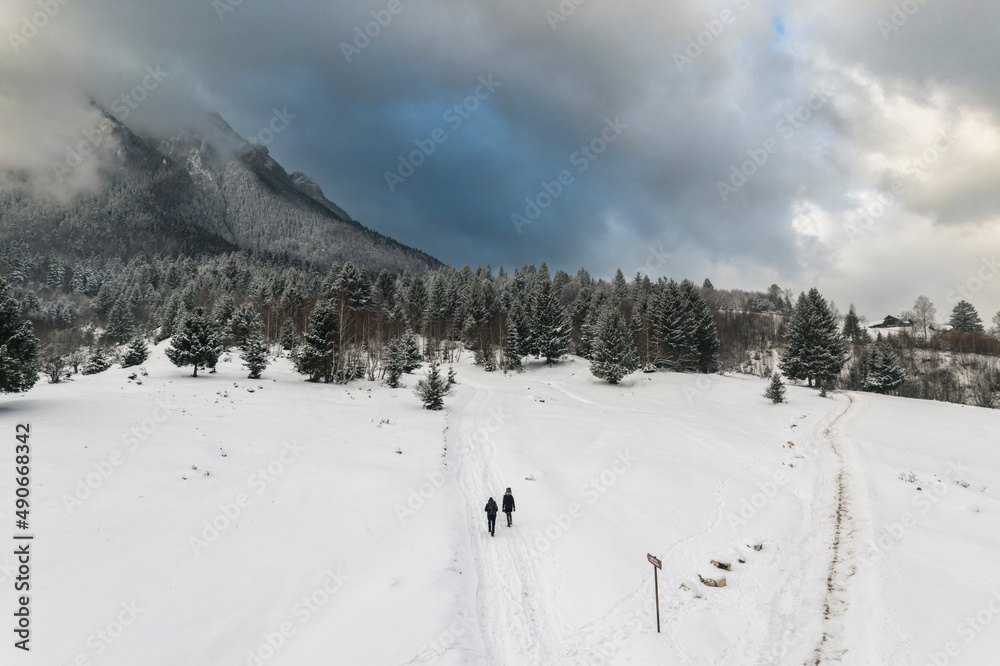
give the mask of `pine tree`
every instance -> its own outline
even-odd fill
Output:
[[[781,403],[785,401],[785,387],[779,374],[776,371],[772,376],[770,383],[765,392],[764,396],[776,404]]]
[[[0,277],[0,393],[15,393],[27,391],[36,383],[38,375],[40,342],[33,334],[31,322],[21,320],[19,305],[9,294],[9,288],[6,280]]]
[[[659,284],[659,293],[653,304],[653,321],[658,343],[658,364],[679,371],[695,369],[710,370],[718,363],[718,335],[711,313],[692,283],[686,280],[679,284],[671,280]]]
[[[101,373],[111,368],[112,362],[102,347],[98,347],[93,349],[88,359],[82,369],[82,375],[91,375]]]
[[[268,347],[266,341],[259,331],[250,334],[243,342],[241,349],[241,359],[245,367],[249,372],[248,379],[259,379],[262,373],[266,368],[268,364]]]
[[[833,380],[838,377],[846,358],[846,345],[826,302],[815,287],[807,294],[800,294],[788,327],[786,348],[781,361],[781,369],[785,376],[794,379],[806,379],[811,387],[815,381]]]
[[[295,349],[297,345],[297,338],[292,321],[289,319],[285,321],[280,340],[282,349],[286,351],[291,351]]]
[[[694,337],[697,353],[696,368],[703,372],[711,372],[717,369],[720,345],[717,328],[711,311],[707,303],[700,295],[692,282],[686,280],[681,283],[681,294],[686,299],[695,327]]]
[[[231,320],[235,313],[236,309],[234,300],[231,295],[225,294],[217,300],[213,308],[211,316],[211,322],[223,338],[223,344],[227,346],[233,344],[229,336]]]
[[[850,304],[848,315],[844,317],[843,331],[843,335],[845,339],[855,343],[864,341],[864,334],[854,304]]]
[[[949,323],[955,331],[962,332],[981,332],[984,330],[982,322],[975,308],[968,301],[962,300],[954,307]]]
[[[885,394],[894,390],[903,384],[906,378],[906,373],[901,364],[899,357],[888,342],[883,340],[873,345],[866,365],[867,373],[863,388],[866,391]]]
[[[453,386],[457,383],[456,373],[453,366],[449,365],[447,376],[447,385],[449,388]]]
[[[640,368],[640,360],[635,346],[631,328],[627,325],[617,307],[612,305],[605,312],[600,321],[590,369],[593,375],[615,385],[624,377]]]
[[[126,297],[122,296],[116,300],[108,316],[108,322],[105,332],[108,339],[116,343],[120,343],[130,339],[135,335],[135,327],[134,320],[131,308]]]
[[[197,377],[199,366],[214,369],[222,350],[221,338],[220,334],[202,308],[196,308],[184,320],[182,324],[171,339],[171,343],[165,352],[168,358],[176,367],[193,366],[193,377]]]
[[[241,349],[245,346],[246,342],[255,334],[259,334],[261,327],[261,317],[255,308],[251,304],[247,303],[234,311],[228,323],[228,336],[232,344]]]
[[[447,380],[442,378],[438,364],[434,361],[430,366],[426,377],[418,381],[415,391],[422,401],[425,409],[432,410],[439,410],[443,409],[443,398],[453,392],[447,385]]]
[[[149,353],[148,347],[144,336],[136,336],[125,349],[122,355],[122,367],[125,368],[139,365],[147,360]]]
[[[387,385],[391,388],[399,388],[401,385],[401,379],[407,364],[407,357],[405,345],[401,339],[393,339],[389,344],[384,362],[385,366],[385,378]]]
[[[308,328],[303,346],[294,353],[294,362],[298,373],[309,375],[309,381],[330,383],[334,380],[336,356],[340,351],[338,347],[339,333],[339,321],[337,311],[329,300],[319,302],[310,315]]]
[[[512,371],[516,372],[522,370],[522,343],[516,326],[508,319],[508,326],[503,345],[503,359],[502,366],[505,371]]]
[[[546,359],[547,363],[554,363],[569,350],[570,332],[567,318],[545,270],[538,273],[533,309],[533,317],[531,325],[531,339],[534,353]]]
[[[402,343],[405,354],[404,373],[410,373],[419,367],[423,359],[416,334],[411,329],[407,329],[404,335]]]

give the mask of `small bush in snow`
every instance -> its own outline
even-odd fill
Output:
[[[785,387],[781,380],[781,376],[777,373],[772,374],[771,382],[765,392],[764,396],[772,401],[772,403],[776,404],[784,402],[785,396]]]
[[[431,364],[425,379],[420,379],[415,389],[415,393],[421,398],[425,409],[432,410],[439,410],[443,409],[443,398],[453,392],[449,387],[446,379],[442,378],[438,364],[435,362]]]

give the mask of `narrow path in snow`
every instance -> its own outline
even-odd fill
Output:
[[[859,463],[852,443],[841,435],[841,428],[854,409],[856,397],[845,393],[847,404],[841,409],[837,408],[815,429],[808,454],[816,463],[817,475],[807,532],[799,542],[780,546],[793,552],[782,554],[794,563],[780,588],[758,618],[755,639],[748,645],[746,655],[752,664],[813,666],[836,663],[865,664],[885,663],[878,653],[878,638],[875,634],[882,614],[877,580],[870,580],[871,570],[862,573],[863,546],[872,534],[872,518],[864,471]]]
[[[465,382],[463,389],[472,392],[468,399],[454,410],[454,422],[449,430],[448,450],[454,452],[458,461],[458,484],[466,499],[468,522],[478,574],[477,596],[481,631],[490,663],[499,666],[514,664],[545,666],[566,663],[561,650],[557,619],[550,616],[556,605],[543,597],[544,590],[529,548],[517,530],[507,530],[502,512],[497,519],[496,537],[489,536],[484,506],[489,496],[498,499],[505,485],[492,467],[493,449],[490,434],[483,424],[487,419],[490,389]]]

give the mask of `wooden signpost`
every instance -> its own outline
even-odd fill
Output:
[[[654,588],[656,600],[657,631],[660,634],[660,616],[659,607],[658,584],[658,579],[657,570],[662,568],[662,562],[657,558],[650,554],[647,554],[647,558],[654,567]]]

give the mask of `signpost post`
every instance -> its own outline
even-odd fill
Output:
[[[662,562],[657,558],[650,554],[647,554],[647,558],[654,567],[654,586],[656,601],[657,631],[660,634],[660,617],[659,606],[658,583],[657,569],[662,569]]]

